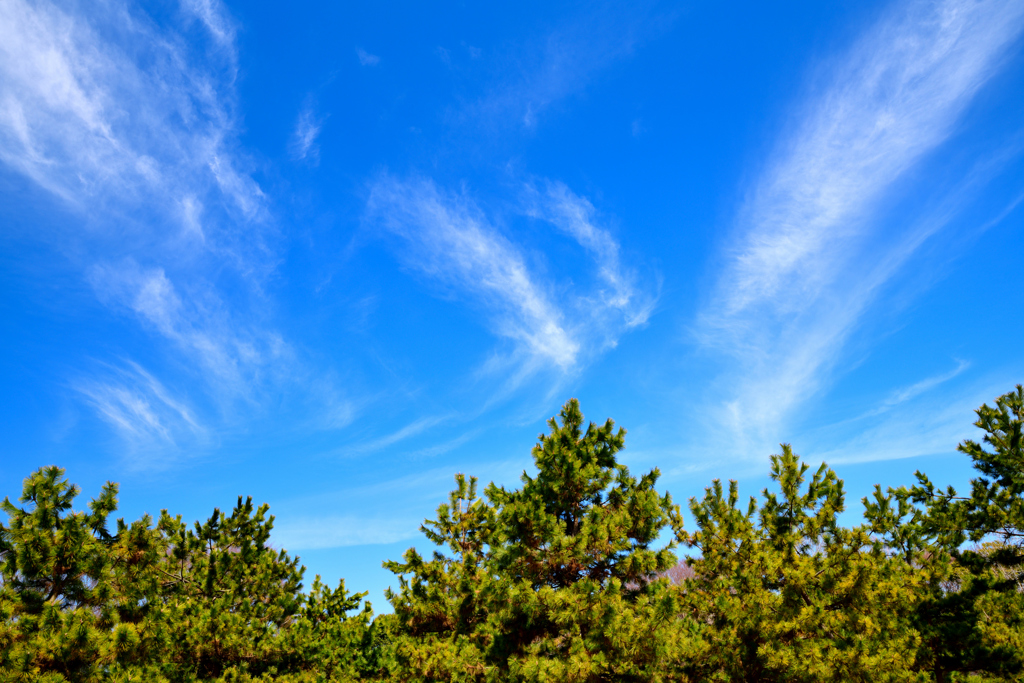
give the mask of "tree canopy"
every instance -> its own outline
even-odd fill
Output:
[[[386,594],[394,613],[375,615],[364,594],[326,586],[317,576],[307,591],[300,559],[270,546],[274,520],[267,507],[240,496],[232,509],[190,524],[164,510],[158,519],[116,520],[118,485],[108,482],[83,511],[73,508],[81,491],[54,465],[27,477],[19,501],[2,500],[7,522],[0,525],[0,681],[90,682],[95,681],[453,681],[968,681],[1020,680],[1024,675],[1024,389],[1020,387],[976,411],[983,438],[958,445],[978,472],[965,496],[918,473],[916,486],[876,490],[862,501],[863,523],[847,528],[839,519],[848,508],[843,482],[824,462],[814,471],[786,444],[769,460],[772,486],[741,504],[738,482],[715,480],[688,505],[696,528],[684,531],[682,513],[669,494],[657,491],[658,469],[636,476],[616,457],[625,446],[625,431],[612,422],[586,423],[577,400],[568,401],[532,450],[535,475],[524,472],[517,489],[490,484],[480,493],[477,478],[458,473],[450,496],[420,528],[437,549],[427,557],[410,548],[401,560],[384,562],[398,583]]]

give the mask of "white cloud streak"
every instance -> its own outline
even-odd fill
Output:
[[[359,63],[363,66],[377,66],[380,61],[380,57],[369,53],[361,47],[356,47],[356,53]]]
[[[177,206],[202,207],[206,199],[225,200],[233,220],[222,222],[218,242],[226,247],[252,241],[251,221],[264,212],[263,192],[247,174],[233,147],[234,129],[232,106],[233,64],[226,64],[221,71],[192,67],[183,33],[154,25],[149,18],[117,2],[89,6],[77,14],[56,3],[12,0],[0,5],[0,161],[84,211],[110,206],[122,210],[152,209],[153,215],[182,215]],[[186,3],[217,41],[232,41],[233,31],[219,3],[210,0]],[[185,228],[199,220],[202,212],[184,213]],[[240,227],[247,240],[237,238]]]
[[[91,403],[101,418],[113,427],[128,442],[136,446],[175,445],[184,437],[193,440],[204,437],[206,432],[184,401],[173,396],[167,388],[137,363],[128,360],[123,368],[109,367],[103,378],[83,379],[74,382],[73,387]]]
[[[422,520],[413,515],[397,519],[379,518],[369,518],[351,515],[328,515],[321,517],[289,517],[276,522],[272,537],[274,545],[292,551],[354,546],[361,545],[376,545],[393,543],[401,540],[414,538],[419,535],[418,527]]]
[[[739,236],[713,298],[697,325],[702,343],[732,355],[738,371],[724,380],[735,391],[727,401],[733,428],[761,444],[773,441],[791,412],[821,387],[841,348],[876,294],[940,222],[906,231],[882,251],[866,241],[875,235],[871,227],[880,203],[905,173],[950,136],[962,111],[1000,65],[1000,59],[1024,27],[1024,4],[1004,0],[949,0],[900,4],[869,31],[835,67],[823,94],[808,101],[794,133],[771,159],[739,219]]]
[[[174,344],[189,357],[197,360],[209,382],[220,391],[236,397],[252,398],[252,392],[259,383],[261,372],[272,364],[289,360],[290,350],[278,333],[250,329],[234,321],[217,300],[188,297],[187,304],[163,269],[143,269],[130,260],[116,266],[107,264],[94,266],[89,273],[89,279],[101,300],[110,305],[131,310],[146,325]]]
[[[539,199],[530,212],[533,216],[548,221],[573,238],[593,256],[598,269],[598,276],[608,287],[600,292],[603,306],[621,311],[625,315],[627,327],[634,327],[646,323],[652,311],[656,298],[638,288],[636,274],[622,266],[620,255],[620,245],[610,232],[595,225],[595,208],[588,200],[575,194],[561,182],[548,183],[546,195]]]
[[[915,3],[907,11],[882,23],[857,45],[845,64],[840,65],[834,86],[814,106],[789,147],[771,167],[744,219],[751,227],[727,280],[726,311],[733,314],[765,302],[784,310],[801,309],[809,296],[814,296],[844,256],[843,246],[863,230],[858,221],[902,173],[948,137],[961,111],[990,76],[1003,49],[1020,33],[1023,10],[1017,2],[948,0],[941,3]]]
[[[575,267],[566,275],[574,281],[568,285],[555,277],[542,277],[527,265],[525,250],[501,233],[472,199],[464,194],[444,194],[429,180],[399,180],[386,175],[373,184],[366,208],[369,223],[403,239],[410,248],[402,248],[401,255],[409,266],[484,307],[494,332],[517,343],[515,361],[522,363],[511,379],[513,385],[545,365],[565,371],[578,367],[598,353],[615,346],[620,335],[647,322],[658,297],[639,283],[636,273],[622,266],[619,243],[608,230],[598,226],[593,205],[560,183],[548,182],[543,193],[528,185],[516,212],[550,223],[580,246],[593,263],[595,286],[585,284],[586,268]],[[484,366],[486,372],[507,371],[509,359],[494,355]]]
[[[300,112],[289,146],[291,157],[295,160],[305,160],[315,164],[319,162],[319,146],[316,142],[321,130],[322,120],[317,117],[311,106],[307,105]]]
[[[959,375],[970,366],[968,362],[960,361],[956,368],[946,373],[930,377],[893,392],[886,398],[877,410],[883,412],[914,399],[923,394],[932,390]]]
[[[452,416],[429,416],[419,419],[399,429],[392,433],[365,443],[343,449],[346,454],[359,454],[377,451],[418,435],[448,420]]]
[[[599,72],[618,60],[629,57],[637,47],[665,30],[672,24],[673,17],[653,11],[651,3],[639,2],[622,5],[587,6],[583,12],[570,18],[561,26],[518,47],[515,54],[507,55],[501,61],[500,76],[488,93],[470,106],[464,114],[491,119],[517,119],[523,127],[532,128],[537,125],[539,117],[555,103],[582,92]]]
[[[182,0],[181,5],[188,12],[192,13],[201,20],[211,34],[220,45],[230,50],[234,56],[235,32],[236,34],[234,23],[218,0]]]
[[[12,0],[0,3],[0,162],[62,200],[83,219],[62,224],[50,238],[79,265],[101,301],[139,321],[146,330],[166,340],[184,367],[201,373],[210,397],[223,406],[240,401],[254,407],[269,379],[279,385],[306,373],[294,363],[290,347],[276,331],[260,326],[262,316],[244,306],[245,297],[222,297],[215,281],[239,284],[263,304],[262,283],[278,262],[266,239],[273,234],[265,195],[248,171],[250,165],[237,141],[235,80],[236,76],[235,23],[219,0],[181,0],[179,12],[169,12],[158,21],[136,6],[120,0],[89,4]],[[125,435],[174,442],[173,422],[185,419],[146,381],[129,386],[119,381],[80,384],[80,392],[104,419]],[[337,426],[351,420],[353,405],[328,387],[322,393],[337,398],[323,424]],[[315,156],[315,130],[305,130],[303,155]]]
[[[1004,377],[995,380],[991,375],[981,380],[961,381],[948,385],[965,368],[962,364],[952,372],[929,378],[893,392],[879,409],[845,422],[826,426],[807,435],[805,450],[832,465],[900,459],[933,455],[946,455],[954,453],[958,443],[967,438],[976,438],[975,410],[985,402],[990,402],[1013,385]],[[877,415],[882,415],[882,419],[870,419]]]
[[[386,176],[373,185],[367,204],[367,215],[384,229],[405,239],[413,248],[408,254],[408,265],[445,284],[468,292],[497,313],[494,322],[500,335],[518,341],[532,356],[546,359],[564,369],[574,364],[581,345],[565,327],[562,314],[531,274],[520,251],[491,225],[476,205],[465,197],[444,195],[429,181],[401,182]]]

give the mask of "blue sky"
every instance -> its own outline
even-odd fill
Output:
[[[787,441],[811,463],[827,460],[847,482],[853,514],[873,484],[907,484],[918,467],[940,482],[963,486],[971,471],[954,446],[972,433],[973,409],[1024,380],[1024,277],[1018,268],[1024,248],[1024,4],[1010,0],[941,0],[936,2],[555,4],[239,3],[199,0],[137,4],[8,0],[0,5],[0,406],[0,484],[12,497],[33,468],[59,463],[90,497],[106,479],[122,482],[121,511],[129,517],[166,508],[194,519],[245,494],[270,503],[278,521],[273,540],[326,578],[369,591],[378,609],[389,577],[379,563],[423,542],[416,529],[449,491],[455,471],[514,486],[547,419],[574,395],[590,420],[613,418],[629,432],[622,460],[635,470],[662,469],[661,485],[683,504],[716,477],[738,479],[749,494],[764,486],[768,457]]]

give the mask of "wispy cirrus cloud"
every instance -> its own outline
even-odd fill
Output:
[[[953,370],[930,377],[892,391],[879,408],[849,420],[824,426],[807,434],[805,447],[830,464],[859,463],[953,453],[959,442],[967,438],[976,438],[975,410],[984,403],[989,402],[1012,386],[1005,377],[986,372],[984,377],[966,378],[961,374],[967,365],[961,363]]]
[[[418,419],[393,432],[367,442],[362,443],[343,449],[346,454],[358,454],[378,451],[421,434],[438,425],[450,419],[452,415],[441,415],[437,416],[429,416]]]
[[[414,513],[400,518],[370,518],[358,515],[328,515],[313,517],[302,517],[294,515],[275,523],[272,538],[276,546],[292,551],[355,546],[388,544],[407,539],[415,538],[419,533],[418,527],[421,521]]]
[[[311,103],[306,103],[300,112],[289,145],[289,151],[293,160],[303,160],[315,164],[319,162],[320,149],[317,142],[323,122],[322,118],[317,115]]]
[[[192,383],[193,400],[212,399],[215,404],[258,402],[262,387],[307,373],[297,366],[289,344],[250,306],[263,304],[263,282],[277,265],[267,198],[251,172],[252,165],[237,140],[235,22],[219,0],[183,0],[177,9],[155,18],[133,4],[117,1],[89,5],[12,0],[0,6],[0,163],[53,195],[83,218],[39,235],[66,252],[100,299],[114,311],[133,318],[148,332],[169,343],[163,348],[177,361],[172,366],[196,369],[205,382]],[[174,408],[154,389],[160,382],[148,374],[152,381],[126,383],[123,377],[81,384],[80,392],[104,419],[130,440],[173,441]],[[352,403],[329,386],[322,391],[336,408],[323,424],[338,425],[351,419]],[[302,150],[307,157],[315,154],[315,131],[309,129]],[[228,280],[236,292],[225,295],[217,284]]]
[[[831,66],[827,86],[802,106],[797,124],[771,157],[738,219],[737,235],[714,294],[698,323],[697,335],[705,345],[732,355],[737,370],[724,380],[731,388],[726,403],[735,432],[765,443],[776,439],[784,422],[800,404],[821,389],[844,344],[879,291],[928,237],[947,223],[949,215],[915,223],[881,240],[876,228],[881,204],[911,168],[950,137],[961,114],[999,67],[1000,60],[1024,29],[1024,5],[1003,0],[947,0],[938,3],[914,2],[897,5]]]
[[[511,53],[499,56],[499,74],[485,94],[471,103],[461,114],[472,117],[512,120],[527,128],[535,127],[541,114],[559,101],[582,92],[600,72],[619,60],[627,58],[640,46],[668,29],[674,20],[674,14],[659,9],[654,2],[586,6],[584,11],[566,18],[559,26],[520,45]]]
[[[473,201],[463,195],[442,193],[432,182],[425,180],[402,181],[386,176],[373,183],[367,203],[367,217],[383,229],[404,239],[412,248],[407,253],[406,264],[434,279],[467,293],[493,311],[492,321],[498,334],[516,341],[533,357],[545,359],[562,368],[569,368],[575,361],[581,345],[566,327],[564,315],[530,271],[520,250],[496,230]]]
[[[910,385],[893,391],[884,399],[879,407],[873,410],[870,414],[876,414],[887,412],[932,390],[960,375],[971,364],[961,360],[953,370],[926,378]]]
[[[235,23],[219,0],[181,0],[181,7],[200,19],[218,43],[229,50],[234,57],[235,51]]]
[[[75,380],[72,385],[135,451],[168,447],[201,446],[216,443],[219,434],[235,434],[247,430],[253,418],[266,416],[266,407],[272,404],[278,415],[289,415],[296,431],[333,431],[349,426],[363,407],[331,370],[313,366],[282,334],[225,302],[205,280],[185,276],[183,285],[161,267],[142,267],[132,259],[94,264],[86,275],[98,299],[114,311],[134,318],[142,329],[160,341],[152,351],[172,358],[170,380],[182,389],[176,395],[160,389],[162,383],[136,363],[126,362],[135,373],[118,371],[119,363],[109,363],[86,379]],[[198,405],[205,416],[201,425],[194,417],[197,411],[182,406]]]
[[[273,364],[291,364],[291,350],[279,334],[233,320],[230,312],[209,289],[200,289],[194,296],[183,297],[162,268],[143,269],[130,259],[117,265],[97,264],[90,269],[88,277],[101,301],[109,305],[131,311],[144,325],[175,345],[188,357],[196,360],[203,369],[208,382],[222,395],[250,400],[261,383],[263,372]]]
[[[180,215],[176,208],[191,201],[193,222],[202,216],[203,205],[222,204],[234,220],[216,223],[207,217],[206,233],[219,239],[207,243],[239,248],[239,229],[252,241],[255,220],[265,208],[262,190],[245,171],[245,164],[234,145],[233,65],[212,68],[205,56],[200,65],[195,64],[183,34],[172,27],[159,27],[148,17],[118,3],[103,4],[77,13],[56,3],[12,0],[0,6],[0,146],[0,161],[79,208],[152,209],[154,214]],[[190,4],[217,40],[230,40],[232,33],[218,2],[207,0]]]
[[[380,56],[372,54],[360,47],[356,47],[356,53],[359,63],[363,66],[377,66],[380,61]]]
[[[634,327],[646,323],[656,302],[656,295],[639,285],[637,274],[623,265],[620,255],[620,244],[609,231],[597,226],[596,211],[590,201],[573,193],[563,182],[548,182],[545,193],[541,194],[531,187],[528,192],[531,202],[528,214],[553,224],[566,234],[570,236],[592,256],[597,267],[598,277],[606,286],[599,293],[603,306],[622,312],[626,327]]]
[[[176,396],[149,372],[132,360],[118,365],[105,365],[97,377],[76,379],[72,385],[95,409],[100,417],[114,428],[126,441],[135,446],[150,446],[155,445],[172,446],[179,445],[184,440],[195,442],[206,437],[206,430],[182,398]]]
[[[530,268],[523,248],[506,236],[466,193],[447,193],[438,189],[430,179],[402,180],[384,175],[373,184],[367,203],[367,221],[405,240],[402,256],[407,265],[483,307],[495,333],[516,343],[519,358],[528,372],[547,364],[566,372],[580,361],[613,346],[624,331],[645,323],[657,297],[639,285],[634,273],[621,266],[618,243],[610,233],[595,224],[594,206],[559,183],[548,183],[544,193],[528,187],[525,206],[516,209],[524,214],[551,223],[573,239],[592,257],[600,287],[594,289],[578,284],[566,292],[564,286]],[[562,287],[557,300],[553,292]]]

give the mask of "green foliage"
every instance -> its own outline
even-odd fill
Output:
[[[551,435],[541,435],[532,455],[539,473],[534,479],[524,473],[522,489],[510,492],[492,485],[487,496],[499,510],[503,544],[495,550],[495,569],[528,582],[534,590],[544,586],[559,590],[586,580],[602,585],[613,579],[642,591],[646,578],[675,564],[674,540],[656,552],[650,546],[666,526],[676,533],[683,527],[678,507],[672,504],[670,496],[659,497],[653,487],[659,475],[657,468],[636,481],[625,466],[617,463],[614,455],[624,446],[625,429],[615,432],[612,420],[599,427],[591,423],[584,434],[582,427],[583,418],[577,401],[571,399],[561,411],[562,425],[550,419]]]
[[[365,593],[350,595],[342,584],[333,591],[316,579],[309,596],[300,593],[303,569],[283,551],[274,551],[267,545],[274,521],[265,505],[255,509],[251,500],[239,501],[230,515],[217,511],[204,523],[191,528],[165,511],[156,527],[147,516],[129,525],[118,519],[115,533],[108,532],[107,519],[116,509],[116,485],[108,483],[86,512],[74,512],[71,507],[80,490],[66,481],[60,468],[47,466],[26,479],[20,508],[5,499],[2,506],[10,522],[0,526],[0,650],[0,681],[158,681],[255,680],[344,681],[357,679],[365,665],[371,613],[369,605],[350,618],[348,612],[358,610]]]
[[[616,430],[610,419],[600,426],[590,423],[584,432],[578,401],[571,400],[561,409],[561,423],[549,420],[550,435],[541,435],[532,455],[538,471],[535,478],[523,473],[521,489],[510,491],[491,485],[486,494],[498,511],[498,544],[491,549],[491,573],[503,578],[507,593],[490,610],[501,627],[491,649],[492,659],[508,665],[511,680],[596,680],[609,677],[656,681],[672,673],[670,664],[689,644],[676,637],[677,606],[666,582],[652,577],[676,564],[675,537],[682,529],[682,516],[668,494],[660,497],[653,488],[659,476],[657,468],[637,479],[614,456],[624,445],[625,429]],[[672,533],[673,539],[659,550],[651,548],[664,529]]]
[[[389,645],[392,658],[390,670],[416,680],[473,680],[485,671],[485,653],[496,635],[487,625],[487,607],[491,597],[501,592],[500,586],[483,565],[487,548],[495,527],[495,510],[476,496],[476,479],[457,474],[457,487],[450,495],[449,503],[439,506],[436,520],[427,520],[420,529],[434,543],[448,549],[451,555],[435,552],[431,560],[425,560],[414,548],[406,552],[402,563],[390,561],[383,565],[399,576],[399,592],[385,592],[396,611]]]
[[[8,523],[0,525],[0,683],[107,681],[317,683],[360,680],[481,682],[528,681],[998,681],[1024,678],[1024,389],[1020,387],[977,410],[982,439],[958,446],[979,471],[968,496],[937,487],[921,472],[916,487],[876,490],[864,500],[864,523],[848,529],[839,522],[847,507],[843,483],[824,463],[814,472],[786,445],[771,460],[772,488],[741,505],[737,483],[716,481],[689,504],[697,529],[684,533],[678,506],[657,491],[658,469],[637,478],[616,460],[626,433],[611,422],[585,424],[576,400],[568,402],[532,451],[537,472],[511,490],[491,484],[478,496],[477,479],[458,474],[454,491],[420,530],[439,548],[427,558],[410,548],[401,561],[384,563],[398,578],[397,590],[386,592],[395,612],[375,617],[363,594],[324,585],[318,576],[305,594],[299,560],[269,546],[274,520],[267,508],[240,497],[232,510],[190,525],[163,510],[159,520],[108,521],[117,508],[117,484],[107,483],[83,512],[72,509],[79,492],[56,466],[43,468],[26,478],[18,505],[2,500]],[[682,565],[674,552],[681,542],[693,553]]]
[[[771,457],[771,478],[779,485],[779,493],[764,491],[761,506],[752,496],[744,509],[739,507],[738,485],[732,481],[726,494],[719,480],[706,490],[704,500],[690,502],[698,530],[685,538],[689,546],[700,551],[701,555],[690,562],[695,576],[685,583],[686,602],[692,613],[712,627],[705,632],[710,642],[707,659],[693,665],[702,680],[872,681],[877,680],[922,680],[916,669],[915,654],[920,638],[907,619],[916,602],[921,574],[901,560],[892,558],[865,528],[843,529],[836,518],[846,508],[842,483],[824,463],[807,482],[807,467],[786,444],[782,453]]]
[[[925,474],[918,472],[918,486],[897,492],[925,506],[912,525],[916,533],[931,540],[937,552],[948,554],[955,566],[955,589],[936,596],[921,614],[932,632],[937,668],[943,671],[985,671],[1000,675],[1021,675],[1024,671],[1024,599],[1019,579],[1024,560],[1024,455],[1021,442],[1024,419],[1024,388],[1017,384],[1016,390],[997,398],[995,407],[984,405],[977,410],[976,426],[984,431],[983,444],[966,439],[957,449],[970,457],[981,476],[971,480],[971,495],[961,498],[952,486],[940,491]],[[966,542],[978,542],[995,539],[981,546],[963,547]]]
[[[89,513],[72,511],[71,506],[79,490],[62,479],[63,469],[47,466],[25,480],[20,502],[27,507],[18,507],[5,498],[1,506],[9,519],[8,526],[0,525],[0,548],[3,582],[0,592],[0,614],[2,618],[0,667],[54,679],[86,680],[96,669],[100,661],[116,657],[116,643],[107,635],[118,616],[114,605],[109,604],[113,580],[110,548],[118,541],[107,531],[107,517],[116,507],[116,485],[108,483],[98,497],[91,502]]]
[[[298,559],[289,559],[285,551],[275,552],[267,546],[273,522],[267,515],[268,506],[264,505],[255,510],[251,498],[244,501],[240,497],[230,516],[216,509],[204,524],[195,523],[191,530],[177,517],[173,518],[164,510],[158,526],[168,544],[167,559],[159,569],[163,580],[161,620],[167,631],[171,660],[194,671],[200,679],[219,677],[230,667],[239,667],[259,673],[277,664],[282,654],[277,636],[281,627],[299,611],[303,601],[300,593],[302,572],[298,567]]]
[[[992,450],[972,440],[965,440],[957,449],[970,457],[981,476],[972,480],[970,497],[959,497],[952,486],[941,492],[924,474],[918,472],[919,485],[912,490],[913,499],[927,505],[926,530],[934,535],[938,543],[954,550],[968,540],[978,542],[993,534],[1003,542],[1001,550],[988,561],[1016,565],[1024,562],[1024,452],[1022,448],[1022,420],[1024,416],[1024,387],[1017,385],[1016,390],[997,398],[995,408],[984,405],[977,410],[978,419],[974,425],[986,431],[983,440]]]
[[[636,480],[614,456],[623,447],[625,430],[614,431],[612,420],[585,428],[578,403],[571,399],[561,411],[561,424],[552,418],[550,435],[542,435],[533,451],[537,476],[522,475],[522,488],[512,491],[490,485],[483,500],[476,495],[476,481],[459,474],[449,502],[438,507],[438,516],[421,527],[429,539],[448,550],[427,560],[410,548],[403,561],[384,564],[399,576],[400,590],[388,596],[395,609],[395,628],[392,636],[393,676],[404,681],[543,681],[664,680],[676,673],[675,664],[696,645],[690,631],[680,627],[678,598],[666,581],[654,578],[675,564],[674,539],[658,550],[651,547],[665,528],[677,534],[683,526],[677,505],[654,491],[657,469]]]
[[[888,490],[884,495],[877,485],[873,502],[865,499],[866,515],[872,532],[883,541],[886,547],[919,575],[921,582],[915,593],[916,606],[909,620],[922,639],[917,656],[919,666],[941,681],[967,675],[993,676],[995,681],[1024,673],[1024,597],[1019,579],[1022,561],[1021,544],[1024,515],[1024,466],[1020,446],[1024,393],[1018,384],[1016,391],[997,398],[995,408],[980,406],[976,426],[986,431],[982,441],[992,447],[991,451],[971,439],[963,442],[957,449],[969,456],[982,476],[971,481],[971,496],[960,497],[952,486],[940,491],[922,472],[917,472],[918,486]],[[978,541],[997,539],[978,546]]]

